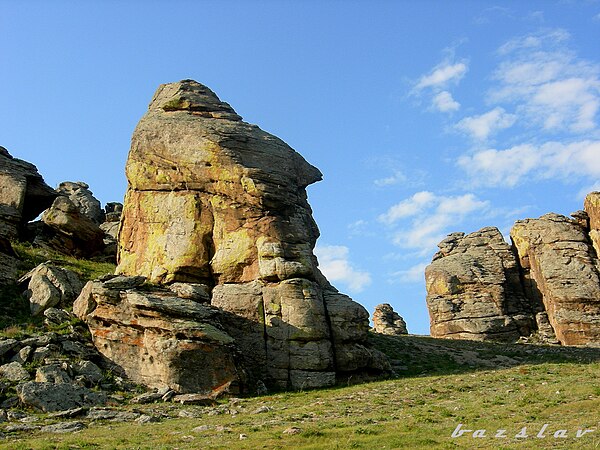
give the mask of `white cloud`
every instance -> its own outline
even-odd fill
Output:
[[[422,262],[414,265],[405,270],[398,271],[393,273],[392,276],[394,280],[392,281],[398,281],[406,283],[418,283],[424,281],[425,268],[430,264],[426,262]]]
[[[596,192],[600,191],[600,181],[598,181],[590,185],[588,185],[582,188],[578,193],[576,197],[577,202],[578,201],[583,201],[583,200],[587,195],[588,194],[592,192]]]
[[[407,182],[408,178],[404,174],[403,172],[397,170],[391,176],[375,180],[374,184],[380,187],[383,187]]]
[[[411,217],[409,226],[401,226],[393,230],[393,243],[401,248],[414,249],[421,255],[434,252],[437,245],[445,235],[459,224],[468,216],[474,213],[481,214],[489,209],[489,202],[480,200],[475,195],[470,193],[459,196],[440,196],[424,190],[390,207],[386,213],[380,215],[379,220],[389,226],[395,226],[400,219]]]
[[[539,48],[548,44],[556,45],[564,42],[570,39],[570,35],[566,30],[560,29],[555,29],[553,30],[530,34],[513,39],[504,44],[499,48],[498,52],[503,55],[513,52],[517,50]]]
[[[571,143],[551,141],[539,146],[529,144],[519,145],[503,150],[489,149],[477,152],[470,156],[462,156],[458,161],[458,165],[471,175],[474,182],[481,185],[494,186],[514,187],[526,178],[546,179],[551,178],[567,179],[576,176],[594,178],[600,177],[600,141],[585,140]]]
[[[571,36],[565,31],[560,29],[530,35],[509,41],[498,50],[503,59],[493,77],[499,83],[489,93],[489,100],[493,102],[508,102],[516,105],[516,112],[532,126],[540,126],[545,132],[554,132],[565,131],[573,133],[583,133],[596,129],[596,116],[600,106],[600,68],[597,64],[577,57],[566,45]]]
[[[509,128],[515,123],[517,116],[513,114],[506,113],[504,109],[500,107],[496,107],[488,112],[481,115],[467,117],[458,122],[455,127],[469,135],[474,139],[479,140],[485,140],[492,134],[503,129]]]
[[[421,191],[393,206],[385,213],[379,216],[380,221],[389,225],[403,218],[417,215],[430,205],[437,198],[433,193],[426,191]]]
[[[468,69],[466,63],[460,62],[452,64],[448,61],[444,61],[432,69],[429,74],[421,76],[414,89],[421,90],[428,88],[435,88],[439,89],[444,87],[451,83],[456,83],[462,79]]]
[[[441,112],[447,112],[456,111],[460,109],[460,105],[452,96],[450,92],[446,91],[443,91],[434,96],[432,101],[434,108]]]
[[[319,261],[319,267],[321,271],[330,282],[340,282],[346,285],[351,292],[360,292],[371,283],[371,275],[367,272],[358,270],[352,266],[349,260],[349,247],[341,246],[324,245],[326,246],[317,246],[314,251]]]

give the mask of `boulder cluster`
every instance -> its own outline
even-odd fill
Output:
[[[585,199],[584,210],[573,213],[571,217],[550,213],[536,219],[518,220],[510,231],[511,245],[506,242],[498,229],[489,227],[470,234],[452,233],[438,245],[439,250],[426,270],[427,303],[431,321],[431,336],[446,338],[513,341],[533,338],[543,342],[571,345],[597,345],[600,341],[600,262],[598,258],[600,247],[600,192],[592,192]]]
[[[55,190],[46,184],[35,166],[28,162],[12,157],[4,147],[0,147],[0,264],[0,268],[0,281],[14,280],[17,272],[5,272],[16,264],[10,264],[10,240],[19,240],[32,243],[32,245],[75,257],[115,260],[116,254],[116,236],[122,205],[118,203],[109,203],[104,210],[84,182],[61,182]]]

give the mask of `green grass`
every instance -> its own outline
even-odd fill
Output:
[[[49,261],[58,266],[71,270],[76,273],[82,282],[97,278],[102,275],[109,273],[114,273],[115,265],[110,263],[84,260],[33,247],[29,243],[13,242],[12,246],[20,260],[18,270],[19,277],[23,275],[41,263]],[[23,289],[15,285],[0,286],[0,336],[9,337],[18,337],[31,334],[41,328],[43,317],[31,317],[28,302],[21,294]]]
[[[399,374],[397,378],[384,381],[305,392],[288,392],[234,401],[224,400],[218,410],[225,413],[210,415],[208,407],[199,419],[177,419],[179,410],[191,407],[163,403],[149,406],[156,412],[170,417],[161,422],[142,425],[134,423],[96,423],[79,433],[68,435],[9,435],[0,444],[0,449],[67,449],[80,448],[167,449],[226,448],[259,449],[264,448],[325,449],[372,448],[383,449],[473,449],[540,449],[561,448],[592,449],[600,446],[600,349],[550,348],[527,345],[488,344],[463,341],[451,341],[412,336],[390,337],[374,335],[373,339],[392,356],[411,359],[420,372],[426,359],[432,373]],[[522,358],[507,367],[488,368],[475,355],[488,358],[505,357]],[[471,434],[453,438],[451,434],[459,423],[469,430],[486,430],[486,438],[475,438]],[[456,359],[463,360],[465,352],[470,352],[471,366],[457,367]],[[566,429],[568,438],[555,438],[551,435],[559,429]],[[593,433],[575,438],[578,429],[595,429]],[[548,424],[545,438],[535,438],[543,424]],[[506,429],[506,438],[493,438],[498,429]],[[291,427],[301,428],[300,434],[284,434]],[[528,438],[515,437],[523,428],[527,429]],[[267,405],[270,409],[266,412],[254,414],[258,408]],[[192,430],[202,424],[209,428],[200,432]],[[425,347],[430,353],[418,354]]]
[[[58,266],[71,270],[77,274],[82,281],[86,281],[97,278],[108,273],[114,273],[115,265],[111,263],[80,259],[51,251],[34,247],[27,243],[13,242],[12,246],[21,261],[20,268],[20,276],[26,273],[31,269],[44,262],[49,261]]]

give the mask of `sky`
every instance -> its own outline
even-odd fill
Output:
[[[124,169],[132,133],[159,84],[192,78],[208,86],[244,118],[285,141],[325,174],[323,181],[308,187],[309,201],[321,232],[316,251],[323,271],[334,285],[372,311],[378,303],[390,303],[406,320],[410,333],[429,334],[424,272],[444,235],[455,231],[474,232],[485,226],[497,226],[507,239],[513,221],[554,212],[566,215],[581,208],[586,193],[600,188],[600,1],[432,1],[284,1],[151,1],[62,1],[0,0],[0,144],[17,157],[34,163],[50,186],[63,181],[85,181],[101,202],[122,201],[127,185]]]

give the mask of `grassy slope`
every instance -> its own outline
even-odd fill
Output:
[[[523,345],[487,344],[462,341],[448,341],[416,336],[390,337],[373,335],[374,343],[393,358],[400,372],[397,378],[385,381],[307,392],[289,393],[223,402],[222,414],[208,415],[209,408],[197,419],[174,418],[143,425],[127,423],[98,423],[79,433],[67,435],[15,435],[0,444],[0,448],[20,449],[125,448],[129,449],[264,448],[335,449],[366,448],[449,448],[520,448],[600,448],[600,349],[569,349]],[[489,437],[475,439],[469,435],[453,439],[450,434],[460,422],[470,429],[486,429]],[[194,408],[168,404],[155,404],[154,411],[176,417],[179,410]],[[574,435],[579,428],[591,428],[597,430],[578,439]],[[550,424],[544,439],[534,437],[544,423]],[[568,429],[568,438],[551,437],[557,429]],[[502,439],[491,436],[499,429],[506,429],[508,437]],[[294,426],[302,430],[301,434],[291,435],[282,432]],[[515,438],[523,427],[527,427],[528,438]],[[255,413],[262,405],[271,409],[267,412]],[[192,431],[201,424],[209,427],[204,431]]]
[[[232,402],[225,400],[218,410],[224,414],[209,415],[210,409],[201,409],[202,415],[197,419],[170,418],[158,423],[144,424],[99,422],[79,433],[63,435],[44,435],[40,433],[7,434],[0,447],[10,449],[51,449],[100,448],[104,449],[289,448],[311,449],[332,448],[490,448],[600,448],[600,349],[582,349],[453,341],[413,336],[391,337],[373,334],[371,338],[374,345],[391,357],[397,373],[396,378],[385,381],[308,392],[284,393]],[[48,259],[75,271],[84,280],[114,271],[114,266],[104,263],[94,263],[42,252],[18,243],[15,247],[22,261],[21,273]],[[0,325],[34,329],[38,324],[30,320],[24,303],[23,317],[11,315]],[[468,429],[486,429],[489,437],[477,439],[467,435],[453,439],[450,434],[460,422]],[[169,404],[155,404],[155,413],[176,418],[180,410],[199,409]],[[13,310],[18,299],[16,291],[0,296],[0,302]],[[579,428],[595,428],[594,432],[578,439],[573,436]],[[569,430],[567,439],[551,437],[558,428]],[[534,437],[544,423],[549,424],[545,439]],[[500,428],[507,430],[508,438],[498,439],[491,436]],[[295,426],[303,431],[296,435],[283,434],[284,430]],[[529,438],[519,439],[514,436],[526,426]],[[38,415],[40,425],[56,421],[43,415]],[[269,412],[255,413],[260,406],[268,406]],[[209,427],[204,431],[191,431],[202,424]]]
[[[12,242],[12,246],[20,259],[18,270],[20,277],[41,263],[49,261],[58,266],[69,269],[76,273],[83,282],[87,281],[108,273],[114,273],[115,265],[110,263],[89,261],[67,256],[33,247],[25,243]],[[42,324],[42,317],[32,318],[29,311],[29,303],[21,294],[23,289],[15,286],[0,287],[0,335],[10,336],[12,334],[18,335],[22,333],[33,332]]]

